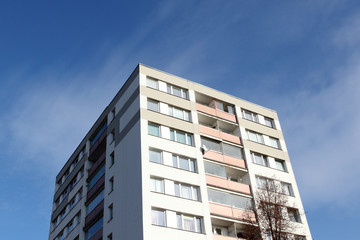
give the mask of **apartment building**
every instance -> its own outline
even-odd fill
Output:
[[[49,240],[124,240],[181,240],[185,239],[198,240],[232,240],[245,238],[248,224],[243,218],[245,212],[254,202],[254,194],[263,182],[271,181],[282,185],[291,205],[284,207],[284,211],[288,210],[289,218],[294,226],[294,239],[312,239],[306,219],[301,201],[278,118],[276,112],[219,91],[143,65],[139,64],[108,106],[103,112],[56,177],[55,189],[49,236]]]

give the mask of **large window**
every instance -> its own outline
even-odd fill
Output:
[[[149,123],[148,126],[148,134],[154,136],[158,136],[159,138],[160,134],[160,126],[152,123]]]
[[[102,165],[102,166],[93,177],[89,180],[88,185],[88,190],[90,190],[98,181],[105,173],[105,165]]]
[[[103,227],[103,217],[101,217],[98,221],[89,228],[87,232],[87,237],[86,239],[88,240],[89,239],[98,231]]]
[[[174,141],[188,145],[192,146],[193,144],[193,137],[192,135],[178,130],[172,129],[170,129],[170,140]]]
[[[267,156],[260,154],[252,152],[251,153],[252,161],[257,164],[268,167],[269,166]]]
[[[208,193],[209,201],[222,204],[231,206],[235,208],[243,209],[247,209],[252,206],[251,198],[247,198],[239,195],[231,194],[224,192],[216,190],[210,189],[208,189]]]
[[[89,204],[87,207],[87,214],[91,212],[104,198],[104,190],[102,190]]]

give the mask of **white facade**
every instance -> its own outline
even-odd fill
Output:
[[[257,188],[257,177],[272,179],[288,187],[289,203],[300,212],[304,212],[284,140],[276,112],[195,83],[151,68],[143,65],[139,65],[97,121],[57,176],[49,240],[147,239],[205,239],[223,240],[240,239],[245,237],[243,215],[246,210],[246,205],[253,201],[253,194]],[[301,213],[299,222],[294,222],[296,235],[312,239],[305,215]]]

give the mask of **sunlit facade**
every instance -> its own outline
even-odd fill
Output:
[[[289,206],[284,206],[294,227],[294,239],[312,239],[303,208],[276,111],[274,111],[210,88],[140,64],[136,68],[112,101],[103,112],[56,177],[56,183],[50,229],[49,240],[119,240],[123,239],[132,240],[181,240],[185,239],[198,240],[226,240],[245,239],[248,223],[243,219],[246,212],[253,203],[253,195],[264,181],[272,181],[281,185],[289,199]]]

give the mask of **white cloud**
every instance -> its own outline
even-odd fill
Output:
[[[353,31],[352,27],[344,26],[337,31],[332,42],[336,43],[335,47],[342,47],[352,48],[352,54],[344,62],[340,59],[337,69],[331,69],[318,75],[324,81],[332,83],[317,90],[310,90],[299,93],[288,102],[283,104],[285,116],[281,120],[286,123],[285,130],[290,154],[303,199],[309,205],[317,205],[325,203],[334,204],[338,206],[344,206],[360,201],[360,182],[358,178],[360,170],[360,150],[359,146],[360,140],[360,48],[354,48],[354,43],[352,39],[357,39],[360,35],[360,31]],[[327,81],[325,76],[330,76],[331,81]]]

